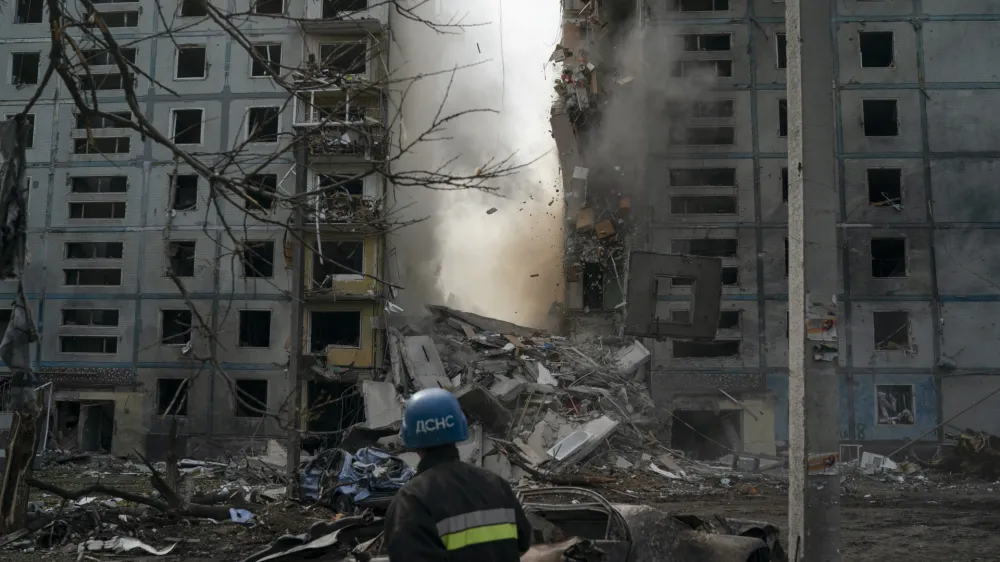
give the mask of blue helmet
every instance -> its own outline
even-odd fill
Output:
[[[401,432],[403,444],[407,449],[425,449],[463,441],[468,438],[469,432],[467,420],[455,396],[448,391],[440,388],[423,389],[414,394],[407,400],[403,416]]]

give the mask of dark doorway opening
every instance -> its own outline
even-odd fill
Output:
[[[697,460],[714,460],[741,448],[742,440],[742,429],[739,416],[740,412],[735,410],[717,412],[709,410],[675,410],[671,431],[671,448],[682,450],[691,458]]]

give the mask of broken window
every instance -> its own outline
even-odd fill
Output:
[[[278,178],[276,174],[254,174],[246,177],[247,191],[247,198],[246,202],[248,210],[268,210],[272,209],[275,195],[277,190]]]
[[[332,19],[340,17],[345,13],[357,12],[367,9],[367,0],[322,0],[322,19]]]
[[[39,52],[26,53],[22,52],[17,52],[11,54],[11,84],[15,86],[34,85],[38,84],[39,75],[40,57],[41,56]]]
[[[736,172],[735,168],[698,168],[696,169],[673,169],[669,170],[669,176],[670,186],[675,188],[684,187],[736,187]]]
[[[116,28],[137,27],[139,19],[139,11],[102,11],[98,14],[108,28]]]
[[[727,11],[730,9],[730,0],[673,0],[674,9],[683,12],[698,12]]]
[[[8,308],[4,309],[0,309],[0,334],[5,334],[12,315],[12,309]],[[0,380],[0,395],[2,395],[2,380]],[[2,401],[0,401],[0,411],[4,411]],[[2,396],[0,396],[0,400],[2,400]]]
[[[914,387],[910,385],[876,385],[878,424],[887,425],[911,425],[915,423],[914,408]]]
[[[127,176],[87,176],[83,177],[72,177],[70,181],[72,193],[122,193],[127,192],[128,180]]]
[[[687,34],[682,36],[684,51],[692,52],[709,51],[731,51],[731,34],[720,33],[718,34]]]
[[[875,349],[881,351],[906,350],[910,349],[909,326],[909,311],[873,311],[873,337]]]
[[[65,246],[65,255],[66,259],[122,259],[123,255],[123,242],[68,242]]]
[[[739,268],[734,266],[726,266],[722,267],[721,282],[722,286],[734,286],[739,284]],[[671,278],[671,285],[677,287],[684,287],[691,286],[695,283],[693,278],[679,278]]]
[[[675,196],[670,198],[670,210],[671,214],[679,215],[694,214],[737,214],[737,196]]]
[[[107,90],[120,90],[124,89],[125,79],[120,73],[113,72],[111,73],[91,73],[78,76],[79,86],[82,90],[104,91]]]
[[[266,348],[270,347],[271,334],[271,311],[267,310],[239,310],[239,333],[238,346],[250,348]]]
[[[74,143],[74,154],[126,154],[130,152],[130,137],[98,137],[96,138],[81,138],[73,139]]]
[[[157,415],[163,415],[186,416],[188,412],[189,379],[183,379],[161,378],[157,380]]]
[[[601,264],[595,263],[585,263],[583,268],[582,277],[583,305],[585,309],[594,310],[601,310],[604,306],[604,289],[605,285],[604,270]]]
[[[899,132],[898,113],[898,107],[897,100],[875,99],[862,100],[863,108],[863,126],[865,136],[874,137],[889,137],[898,136]]]
[[[671,68],[671,75],[675,77],[686,77],[698,75],[708,75],[720,78],[725,78],[732,77],[733,65],[732,60],[685,60],[683,61],[676,61]]]
[[[248,142],[267,143],[273,143],[278,141],[279,131],[279,125],[280,107],[252,107],[248,109],[248,120],[247,124],[248,138]]]
[[[722,258],[731,257],[737,257],[738,253],[738,239],[705,239],[678,239],[672,240],[672,253],[687,254],[705,257],[718,257]]]
[[[75,129],[93,129],[124,128],[128,125],[118,122],[115,118],[130,122],[133,114],[129,111],[117,111],[115,112],[109,112],[109,116],[90,114],[76,114],[75,119]]]
[[[33,148],[34,135],[35,129],[35,114],[25,114],[25,121],[27,129],[25,148]],[[18,114],[9,114],[5,116],[8,121],[12,119]]]
[[[724,145],[731,145],[735,144],[735,127],[721,126],[723,127],[686,127],[672,128],[670,132],[670,139],[672,144],[679,145],[699,146]]]
[[[348,348],[361,348],[361,311],[312,311],[310,315],[310,347],[311,353],[323,353],[328,346]]]
[[[726,99],[724,100],[718,100],[700,101],[695,103],[692,108],[692,117],[697,118],[729,118],[734,117],[735,107],[734,100]]]
[[[368,56],[366,43],[344,42],[340,43],[325,44],[320,46],[320,56],[323,68],[328,68],[342,74],[366,74]]]
[[[117,202],[73,202],[69,203],[69,219],[124,219],[126,212],[126,202],[121,201]]]
[[[779,116],[778,121],[778,137],[787,137],[788,131],[787,100],[781,98],[778,102],[778,112]]]
[[[672,349],[674,358],[710,358],[735,357],[740,355],[741,341],[739,340],[699,341],[691,341],[673,340]]]
[[[86,354],[115,354],[118,350],[118,336],[59,336],[59,349],[60,353]]]
[[[257,14],[274,15],[281,15],[284,11],[284,0],[254,0],[253,7],[253,12]]]
[[[188,174],[186,175],[178,175],[172,176],[172,183],[173,189],[171,201],[171,209],[179,211],[186,211],[195,209],[197,207],[198,187],[198,180],[199,176],[194,174]]]
[[[180,278],[190,278],[195,276],[195,261],[196,241],[169,241],[166,249],[168,264],[168,272]]]
[[[121,286],[121,269],[115,268],[70,268],[64,270],[64,285],[69,286]]]
[[[868,168],[867,174],[869,202],[871,206],[898,206],[901,202],[901,169],[879,168]]]
[[[267,411],[268,389],[268,381],[259,379],[236,379],[235,384],[236,395],[235,414],[236,417],[242,417],[259,418],[264,416]]]
[[[719,330],[740,330],[741,311],[720,311],[720,317],[718,327]],[[671,321],[679,323],[690,323],[690,310],[675,310],[671,312]]]
[[[269,77],[273,75],[279,75],[281,71],[281,62],[282,48],[281,44],[258,44],[252,46],[254,57],[252,57],[251,70],[251,77]]]
[[[313,282],[318,287],[329,287],[331,283],[327,280],[335,276],[360,276],[364,270],[364,241],[345,241],[333,242],[325,241],[321,244],[322,256],[314,251],[313,268]]]
[[[114,327],[119,325],[119,310],[115,309],[62,309],[62,326],[85,326]]]
[[[782,199],[783,203],[788,201],[789,193],[789,182],[788,167],[781,167],[781,179]]]
[[[318,177],[318,189],[336,193],[345,193],[352,197],[359,197],[363,195],[364,191],[364,178],[351,176],[321,174]]]
[[[188,309],[182,310],[161,310],[161,337],[160,342],[164,345],[186,345],[191,341],[192,323],[192,312]]]
[[[103,66],[118,65],[118,60],[115,55],[115,52],[126,62],[134,64],[137,59],[137,48],[120,47],[114,52],[106,49],[90,49],[81,51],[82,55],[82,60],[89,66]]]
[[[894,40],[892,32],[880,31],[863,31],[859,33],[859,43],[861,58],[861,68],[888,68],[894,66]]]
[[[172,112],[172,133],[173,141],[177,144],[200,144],[203,142],[202,133],[203,110],[199,109],[174,109]]]
[[[208,15],[208,11],[202,0],[181,0],[178,15],[181,17],[204,17]],[[207,2],[211,0],[203,0]]]
[[[207,48],[203,45],[182,45],[177,47],[175,62],[175,79],[201,79],[207,77]]]
[[[688,459],[707,461],[713,461],[736,450],[742,450],[743,444],[741,414],[740,410],[673,410],[672,414],[675,420],[671,429],[670,447],[675,450],[683,451]]]
[[[273,241],[246,241],[241,257],[243,263],[244,277],[249,278],[271,278],[274,274],[274,255],[275,247]]]
[[[14,23],[18,24],[43,23],[43,7],[46,0],[16,0],[15,9]]]
[[[872,278],[892,278],[905,277],[907,273],[906,266],[906,242],[904,238],[872,238],[870,243],[872,262]]]
[[[784,272],[785,278],[789,278],[789,242],[788,238],[784,238],[783,243],[784,241]]]
[[[776,45],[777,69],[783,69],[787,68],[787,41],[785,33],[776,33]]]

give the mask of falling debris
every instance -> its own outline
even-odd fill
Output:
[[[497,212],[499,210],[495,207],[493,207],[489,209],[485,212],[489,215],[491,215]]]

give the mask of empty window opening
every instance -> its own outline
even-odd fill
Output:
[[[175,74],[175,79],[200,79],[207,77],[207,47],[200,45],[182,45],[177,48]]]
[[[742,449],[742,436],[739,410],[719,411],[675,410],[673,412],[674,419],[671,425],[671,449],[685,451],[687,458],[695,460],[714,461],[725,455]]]
[[[914,387],[910,385],[876,385],[878,424],[885,425],[913,425],[915,421],[914,410]]]
[[[712,146],[731,145],[735,144],[735,127],[687,127],[683,128],[672,129],[670,135],[671,143],[677,145],[704,146]]]
[[[121,269],[113,268],[71,268],[69,269],[64,269],[64,285],[69,286],[121,286]]]
[[[692,214],[727,214],[731,215],[737,213],[737,196],[676,196],[670,198],[671,203],[670,210],[671,214],[679,215]]]
[[[179,15],[181,17],[204,17],[208,15],[207,9],[203,3],[203,0],[182,0],[180,4]]]
[[[38,83],[39,75],[40,57],[40,53],[36,52],[32,53],[13,53],[11,60],[11,84],[15,86],[34,85]]]
[[[174,109],[173,114],[172,125],[173,139],[176,144],[202,144],[202,134],[203,109]]]
[[[66,259],[122,259],[123,255],[123,242],[68,242],[65,246],[66,251],[65,254]]]
[[[323,0],[322,9],[322,19],[331,19],[340,17],[346,13],[361,11],[367,9],[367,0]]]
[[[122,123],[117,120],[123,120],[129,123],[132,119],[132,113],[129,111],[109,112],[109,115],[76,114],[75,119],[75,129],[93,129],[126,128],[127,124]]]
[[[365,74],[367,69],[367,45],[363,43],[334,43],[320,46],[320,57],[322,61],[322,66],[342,74]]]
[[[788,278],[789,274],[789,242],[788,238],[784,238],[783,243],[784,241],[784,264],[785,278]]]
[[[788,167],[781,167],[781,179],[782,199],[783,203],[788,201],[789,193],[789,184]]]
[[[712,100],[708,101],[700,101],[693,104],[692,111],[693,118],[730,118],[734,116],[735,108],[734,100]]]
[[[688,254],[705,257],[737,257],[738,253],[738,239],[679,239],[677,240],[672,240],[672,253]]]
[[[118,350],[118,336],[59,336],[60,353],[89,354],[116,354]]]
[[[118,202],[73,202],[69,204],[69,219],[121,219],[125,218],[126,212],[126,202],[120,201]]]
[[[59,448],[68,449],[79,449],[79,425],[81,409],[81,402],[57,401],[55,405],[54,423],[52,425],[52,433]]]
[[[161,310],[161,344],[166,345],[186,345],[191,341],[192,323],[192,312],[189,310]]]
[[[238,343],[239,347],[254,348],[266,348],[270,347],[271,334],[271,311],[267,310],[239,310],[239,338]]]
[[[898,136],[899,132],[898,113],[898,107],[897,100],[872,100],[862,100],[863,106],[863,126],[865,135],[871,137],[889,137]]]
[[[308,382],[308,399],[310,416],[309,425],[309,430],[315,432],[332,432],[342,430],[365,421],[365,410],[364,399],[358,391],[358,385],[349,383],[342,383],[325,380],[314,380]]]
[[[64,447],[85,452],[111,451],[116,427],[114,416],[115,402],[110,400],[88,401],[56,402],[55,425],[56,440]]]
[[[740,330],[741,311],[720,311],[720,315],[718,327],[719,330]],[[671,321],[679,323],[690,323],[690,310],[675,310],[671,312]]]
[[[859,32],[859,43],[861,55],[861,68],[887,68],[894,66],[894,38],[892,32],[878,31],[863,32]]]
[[[189,379],[178,379],[162,378],[157,380],[157,415],[163,415],[186,416],[188,412]]]
[[[268,389],[268,381],[257,379],[238,379],[234,381],[236,394],[235,405],[235,417],[261,418],[267,413]]]
[[[249,278],[271,278],[274,274],[274,260],[275,246],[274,241],[246,241],[244,249],[241,256],[243,264],[244,277]]]
[[[601,264],[595,263],[585,263],[583,268],[582,277],[583,303],[584,309],[595,310],[601,310],[604,306],[604,287],[605,283],[604,270]]]
[[[198,175],[191,174],[189,175],[176,175],[172,177],[173,192],[171,202],[171,209],[181,211],[195,210],[197,206],[198,188]]]
[[[364,241],[344,241],[342,242],[325,242],[321,243],[322,255],[314,252],[313,267],[313,282],[318,287],[330,287],[335,276],[361,276],[364,268]]]
[[[787,39],[785,33],[776,33],[776,45],[777,69],[783,69],[787,68]]]
[[[341,194],[345,194],[351,197],[359,197],[363,195],[364,191],[364,178],[360,177],[336,175],[330,175],[322,174],[318,176],[318,190],[325,191],[324,195]]]
[[[778,137],[787,137],[788,133],[788,125],[787,102],[785,99],[778,100]]]
[[[247,177],[246,182],[247,200],[246,202],[249,209],[254,210],[268,210],[272,209],[275,195],[277,191],[278,178],[276,174],[255,174]]]
[[[361,348],[361,311],[315,311],[310,313],[310,347],[311,353],[324,353],[327,347],[350,348]]]
[[[139,11],[118,11],[110,12],[102,11],[98,13],[108,28],[116,28],[137,27],[139,19]]]
[[[689,52],[710,51],[727,51],[731,50],[731,36],[728,34],[687,34],[682,36],[684,50]]]
[[[735,168],[704,168],[702,169],[671,169],[669,172],[670,187],[732,187],[736,186],[736,172]]]
[[[733,64],[732,60],[687,60],[683,61],[676,61],[671,68],[671,76],[678,77],[703,76],[707,75],[719,78],[725,78],[732,77],[733,68]]]
[[[255,0],[253,6],[253,12],[257,14],[272,15],[281,15],[284,11],[284,0]]]
[[[43,23],[43,7],[46,0],[16,0],[14,23],[18,24]]]
[[[909,311],[873,311],[873,337],[875,349],[881,351],[904,350],[910,349],[909,325]]]
[[[34,135],[35,129],[35,114],[25,114],[26,134],[25,148],[33,148]],[[14,119],[17,114],[9,114],[5,116],[7,120]]]
[[[879,278],[894,278],[905,277],[907,273],[906,262],[906,241],[902,238],[873,238],[870,243],[872,262],[872,277]]]
[[[727,340],[704,342],[706,341],[687,341],[673,340],[673,357],[678,358],[709,358],[736,357],[740,355],[741,342],[738,340]]]
[[[734,266],[724,266],[722,269],[721,284],[724,286],[735,286],[739,284],[739,268]],[[671,284],[675,287],[686,287],[691,286],[695,283],[693,278],[671,278]]]
[[[91,326],[114,327],[119,325],[119,310],[115,309],[62,309],[62,326]]]
[[[683,12],[698,12],[727,11],[730,9],[730,0],[674,0],[674,4],[675,10]]]
[[[251,72],[251,77],[267,77],[280,74],[281,70],[281,64],[282,46],[279,44],[260,44],[252,46],[254,57],[252,57]]]
[[[74,143],[74,154],[126,154],[130,152],[130,137],[100,137],[98,138],[83,138],[73,139]]]
[[[248,137],[248,142],[269,143],[273,143],[278,141],[279,131],[279,125],[280,107],[253,107],[248,109],[248,119],[247,123]]]
[[[75,177],[71,178],[71,193],[123,193],[127,191],[128,181],[127,176],[91,176],[89,177]]]
[[[109,66],[118,64],[118,60],[115,56],[114,52],[104,49],[91,49],[82,51],[82,58],[85,63],[90,66]],[[116,51],[124,61],[134,64],[137,59],[137,48],[132,48],[122,47]]]
[[[124,89],[125,79],[120,73],[115,72],[111,73],[92,73],[78,76],[79,85],[82,90],[93,90],[97,91],[110,90],[120,90]]]
[[[5,333],[12,316],[12,309],[0,309],[0,335]],[[5,411],[3,407],[3,394],[2,381],[0,381],[0,411]]]
[[[901,181],[901,169],[877,168],[869,168],[867,172],[869,203],[872,206],[898,206],[901,202],[901,192],[902,188]]]
[[[195,265],[196,241],[169,241],[166,249],[168,264],[168,273],[181,278],[191,278],[195,276]]]

